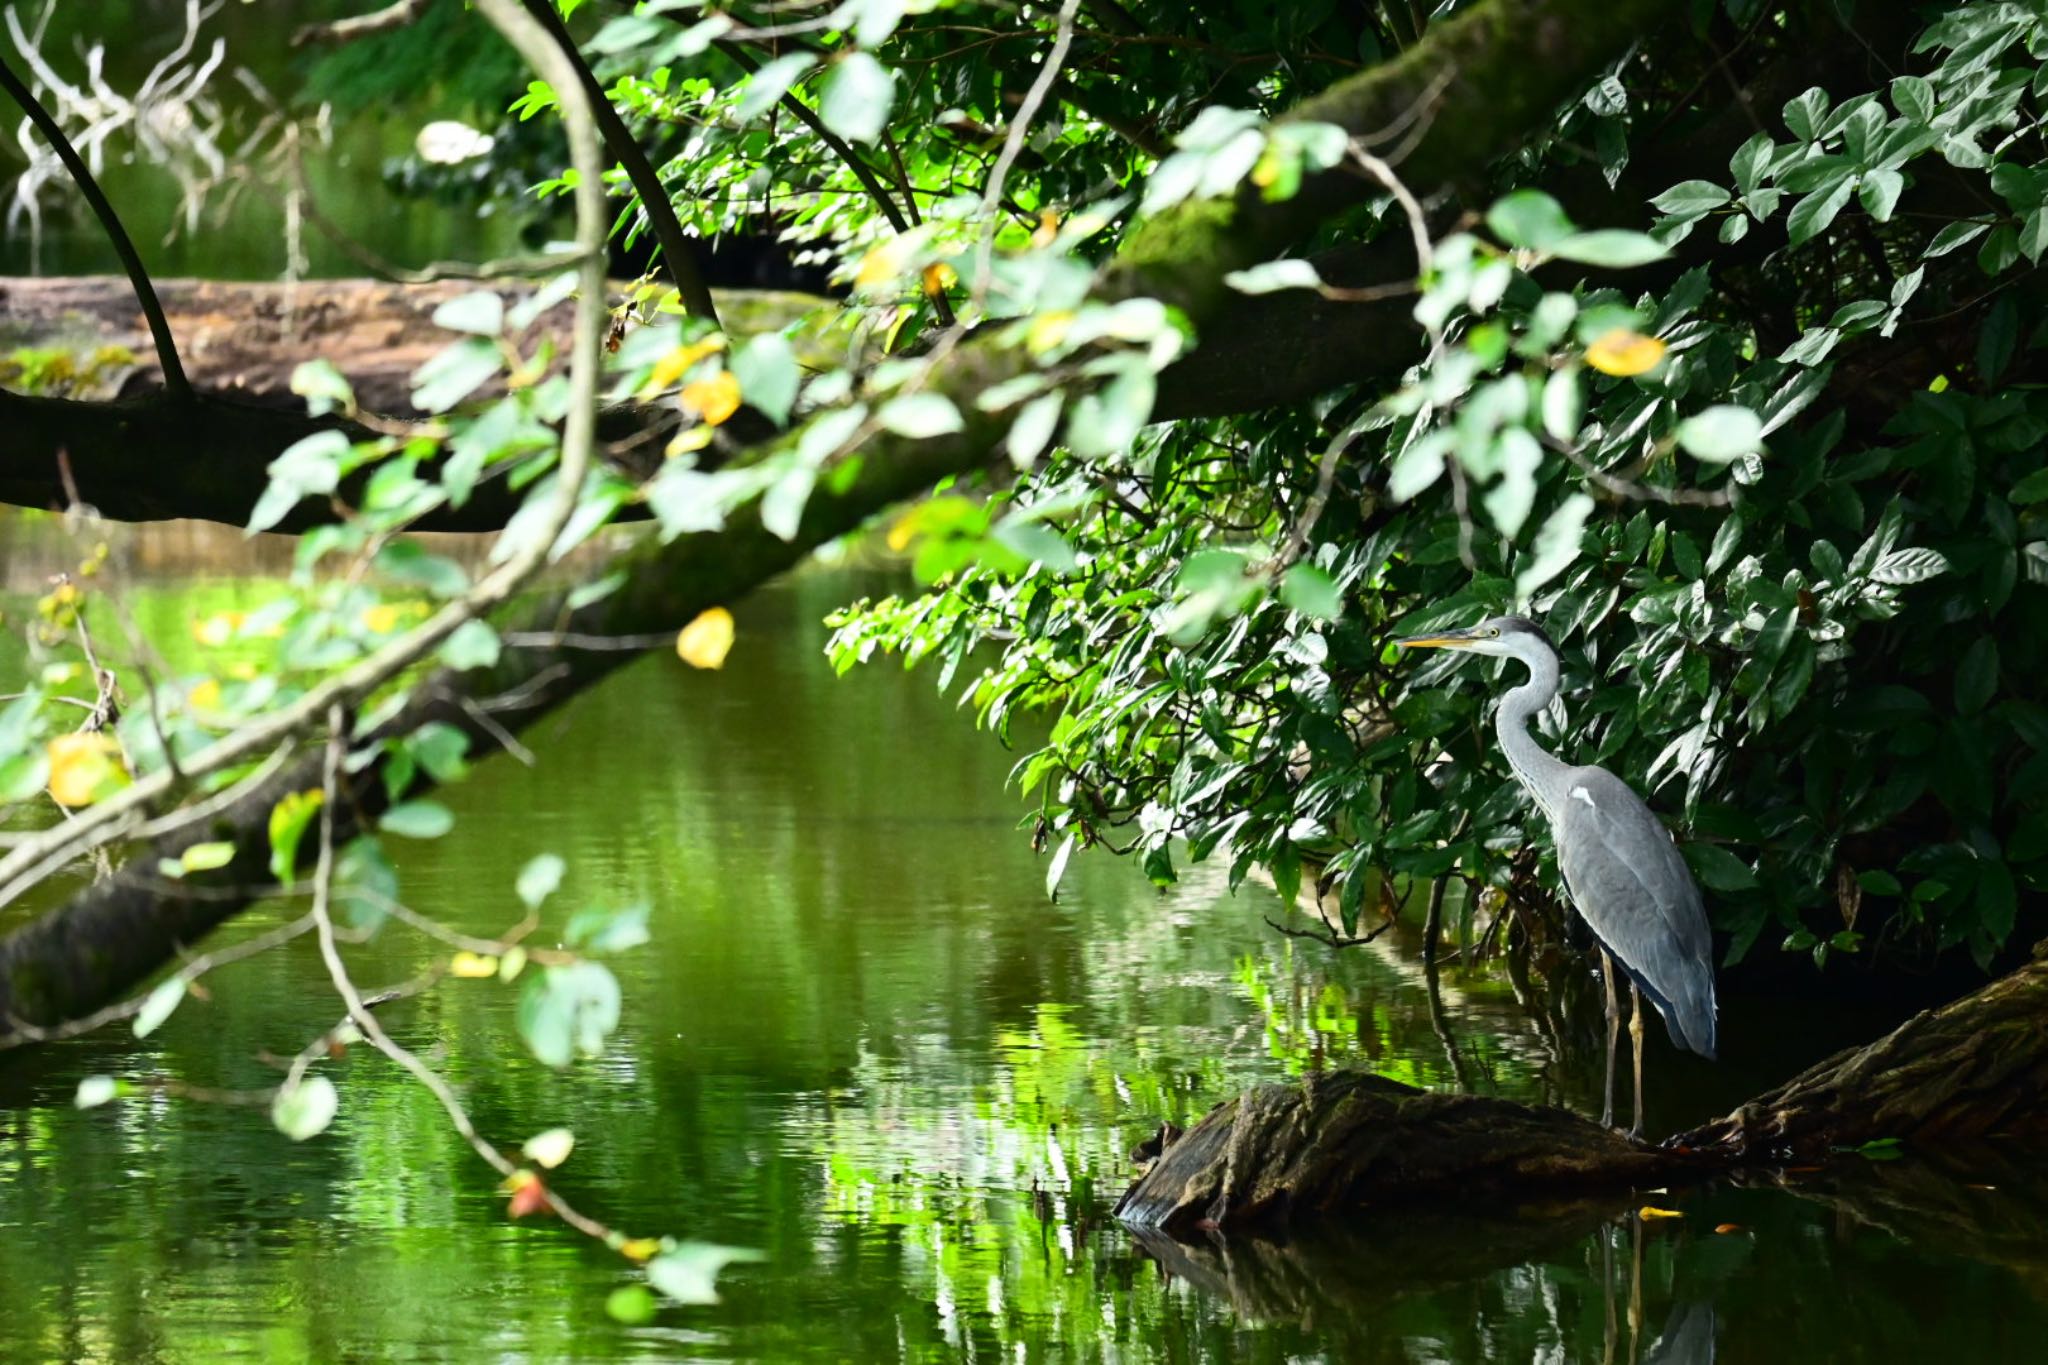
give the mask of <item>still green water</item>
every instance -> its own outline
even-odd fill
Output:
[[[618,959],[628,1020],[603,1058],[558,1075],[531,1061],[512,1027],[516,988],[460,979],[388,1012],[387,1027],[455,1080],[483,1131],[505,1146],[559,1124],[579,1137],[555,1183],[577,1206],[621,1228],[757,1248],[766,1259],[726,1270],[718,1306],[666,1309],[644,1328],[611,1322],[602,1305],[631,1269],[552,1222],[507,1220],[504,1197],[424,1092],[361,1048],[325,1067],[343,1096],[334,1128],[302,1146],[284,1139],[260,1111],[149,1097],[81,1113],[70,1102],[79,1076],[102,1072],[238,1090],[275,1083],[263,1054],[290,1054],[340,1014],[308,941],[221,971],[145,1042],[123,1029],[0,1061],[0,1361],[432,1360],[1081,1361],[1992,1361],[2033,1359],[2048,1331],[2048,1180],[1980,1153],[1957,1175],[1908,1159],[1782,1188],[1720,1188],[1509,1216],[1399,1214],[1295,1246],[1144,1247],[1109,1217],[1136,1143],[1163,1118],[1184,1123],[1242,1085],[1358,1063],[1415,1083],[1586,1103],[1589,1059],[1559,1057],[1497,982],[1447,979],[1438,1019],[1407,946],[1336,953],[1268,930],[1273,898],[1200,867],[1163,895],[1123,861],[1084,855],[1052,904],[1002,779],[1011,758],[918,675],[882,665],[836,680],[819,656],[822,613],[869,583],[815,571],[761,593],[740,609],[740,641],[722,674],[646,659],[530,735],[536,767],[495,758],[449,794],[456,832],[400,850],[406,901],[467,931],[496,932],[520,917],[511,883],[528,856],[552,849],[571,864],[543,938],[582,904],[647,902],[655,941]],[[1734,1003],[1727,1067],[1688,1067],[1661,1049],[1651,1057],[1660,1125],[1705,1115],[1831,1041],[1783,1039],[1825,1028]],[[365,984],[405,979],[444,951],[394,925],[349,956]],[[262,589],[217,584],[145,594],[156,624]],[[223,931],[231,940],[280,922],[259,911]],[[1673,1206],[1683,1218],[1637,1222],[1641,1202]]]

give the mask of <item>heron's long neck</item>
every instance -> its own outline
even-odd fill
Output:
[[[1531,647],[1514,655],[1529,668],[1529,678],[1504,696],[1496,715],[1497,732],[1504,752],[1514,773],[1548,816],[1554,820],[1562,802],[1568,766],[1541,747],[1530,734],[1529,722],[1555,699],[1559,683],[1559,663],[1553,652],[1532,641]]]

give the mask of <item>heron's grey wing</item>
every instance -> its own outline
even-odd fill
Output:
[[[1716,1026],[1711,935],[1698,888],[1670,834],[1644,802],[1618,778],[1602,769],[1584,766],[1570,770],[1554,825],[1561,869],[1580,915],[1661,1012],[1675,1043],[1710,1058],[1716,1053]]]

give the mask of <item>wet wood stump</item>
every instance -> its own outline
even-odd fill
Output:
[[[1529,1205],[1636,1187],[1669,1185],[1731,1171],[1825,1162],[1834,1150],[1889,1138],[1912,1144],[1999,1137],[2048,1139],[2048,961],[2039,952],[2033,962],[1962,999],[1916,1016],[1875,1043],[1835,1055],[1724,1116],[1656,1147],[1637,1142],[1563,1110],[1485,1097],[1426,1092],[1364,1072],[1334,1073],[1257,1089],[1219,1106],[1167,1149],[1124,1195],[1116,1211],[1127,1224],[1180,1236],[1214,1230],[1306,1228],[1370,1210],[1457,1203]]]

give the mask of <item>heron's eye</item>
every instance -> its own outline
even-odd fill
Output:
[[[1500,637],[1501,631],[1497,628],[1488,628],[1487,633],[1489,637]]]

